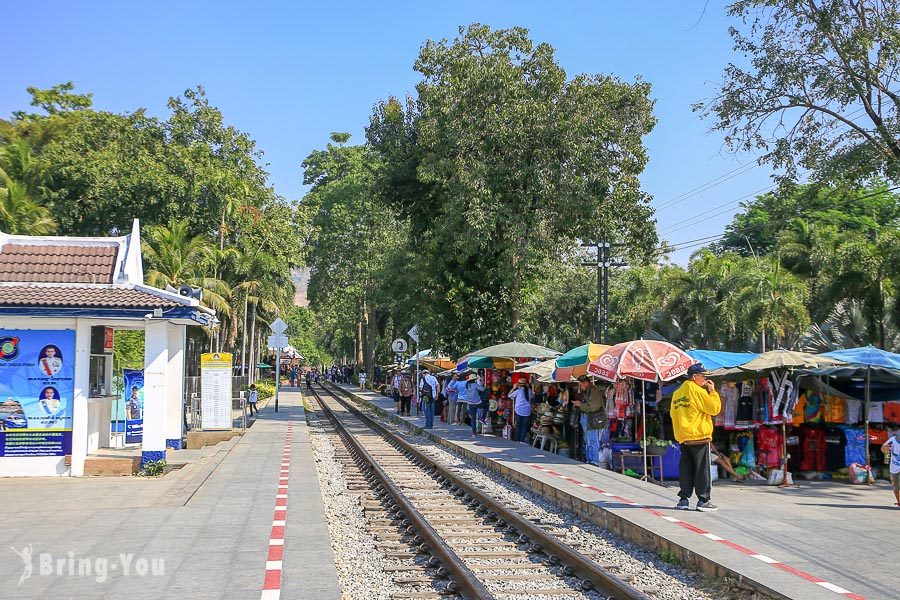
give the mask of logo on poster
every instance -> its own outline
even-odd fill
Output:
[[[11,361],[18,357],[19,353],[19,343],[20,339],[18,337],[6,336],[4,337],[0,337],[0,360]]]

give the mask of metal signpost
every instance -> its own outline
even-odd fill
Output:
[[[280,379],[281,367],[281,353],[283,348],[288,345],[288,338],[284,335],[287,330],[287,324],[279,317],[270,324],[270,330],[274,333],[268,339],[269,347],[275,347],[277,350],[277,355],[275,367],[275,377],[276,381],[275,394],[275,412],[278,412],[279,406]]]
[[[419,379],[420,375],[419,366],[419,362],[420,358],[419,353],[419,334],[418,325],[414,325],[408,332],[409,337],[416,342],[415,367],[416,371],[415,386],[415,390],[414,395],[416,399],[417,408],[418,406],[419,396],[419,389],[420,383]],[[417,415],[418,413],[418,408],[417,409]]]

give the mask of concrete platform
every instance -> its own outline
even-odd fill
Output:
[[[165,598],[267,599],[272,598],[337,599],[341,597],[322,500],[299,393],[283,393],[279,414],[269,404],[246,434],[200,450],[178,451],[185,466],[159,478],[24,478],[0,480],[0,503],[4,508],[3,546],[0,550],[0,578],[4,583],[2,598],[126,598],[130,600]],[[163,568],[142,573],[135,568],[139,561],[155,562]],[[278,590],[263,591],[277,569]],[[285,511],[277,530],[272,521],[279,510]],[[44,555],[53,561],[52,568],[43,569]],[[90,561],[91,573],[78,572]],[[70,572],[67,559],[72,555],[75,567]],[[27,550],[29,561],[16,555]],[[101,574],[96,570],[102,564],[107,569]],[[126,573],[123,561],[132,561]],[[276,533],[281,536],[272,550]]]
[[[720,481],[715,483],[712,496],[720,511],[713,513],[675,510],[677,481],[662,487],[490,435],[473,437],[469,428],[451,427],[436,418],[434,430],[422,430],[423,417],[398,417],[391,398],[341,385],[344,390],[396,420],[402,420],[426,435],[623,537],[655,551],[673,553],[685,566],[712,576],[729,576],[770,597],[809,600],[836,598],[897,599],[900,595],[900,570],[892,556],[900,535],[900,514],[888,485],[881,483],[869,487],[827,482],[799,482],[796,487],[785,489]]]

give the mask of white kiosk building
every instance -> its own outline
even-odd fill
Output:
[[[186,326],[208,326],[216,321],[214,313],[195,299],[144,285],[139,224],[135,221],[130,235],[110,238],[35,237],[0,234],[0,476],[82,476],[87,456],[115,443],[113,406],[123,395],[112,396],[112,350],[114,330],[143,329],[145,337],[142,407],[135,416],[142,419],[141,464],[165,458],[166,448],[182,448],[184,432],[184,364]]]

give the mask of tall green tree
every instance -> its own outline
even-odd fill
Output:
[[[594,239],[602,233],[629,244],[636,251],[653,249],[657,240],[646,195],[640,190],[638,177],[648,159],[641,138],[654,127],[649,85],[640,81],[628,84],[608,75],[581,75],[569,80],[548,44],[534,44],[525,29],[494,30],[477,23],[461,29],[455,41],[426,41],[414,66],[423,78],[416,87],[417,96],[404,107],[394,98],[377,106],[368,133],[372,146],[384,159],[387,169],[378,174],[395,190],[389,194],[409,219],[416,249],[425,256],[426,269],[420,272],[422,300],[440,317],[441,334],[454,350],[523,334],[526,327],[521,318],[523,300],[539,280],[542,265],[553,261],[580,239]]]
[[[736,52],[750,59],[747,67],[729,63],[724,72],[724,80],[718,95],[695,106],[705,116],[715,117],[713,129],[725,132],[727,144],[734,150],[763,150],[763,159],[784,170],[785,179],[795,181],[799,171],[809,171],[816,180],[863,182],[882,177],[900,183],[900,73],[896,67],[900,58],[900,0],[742,0],[732,3],[727,11],[745,26],[729,28]]]

